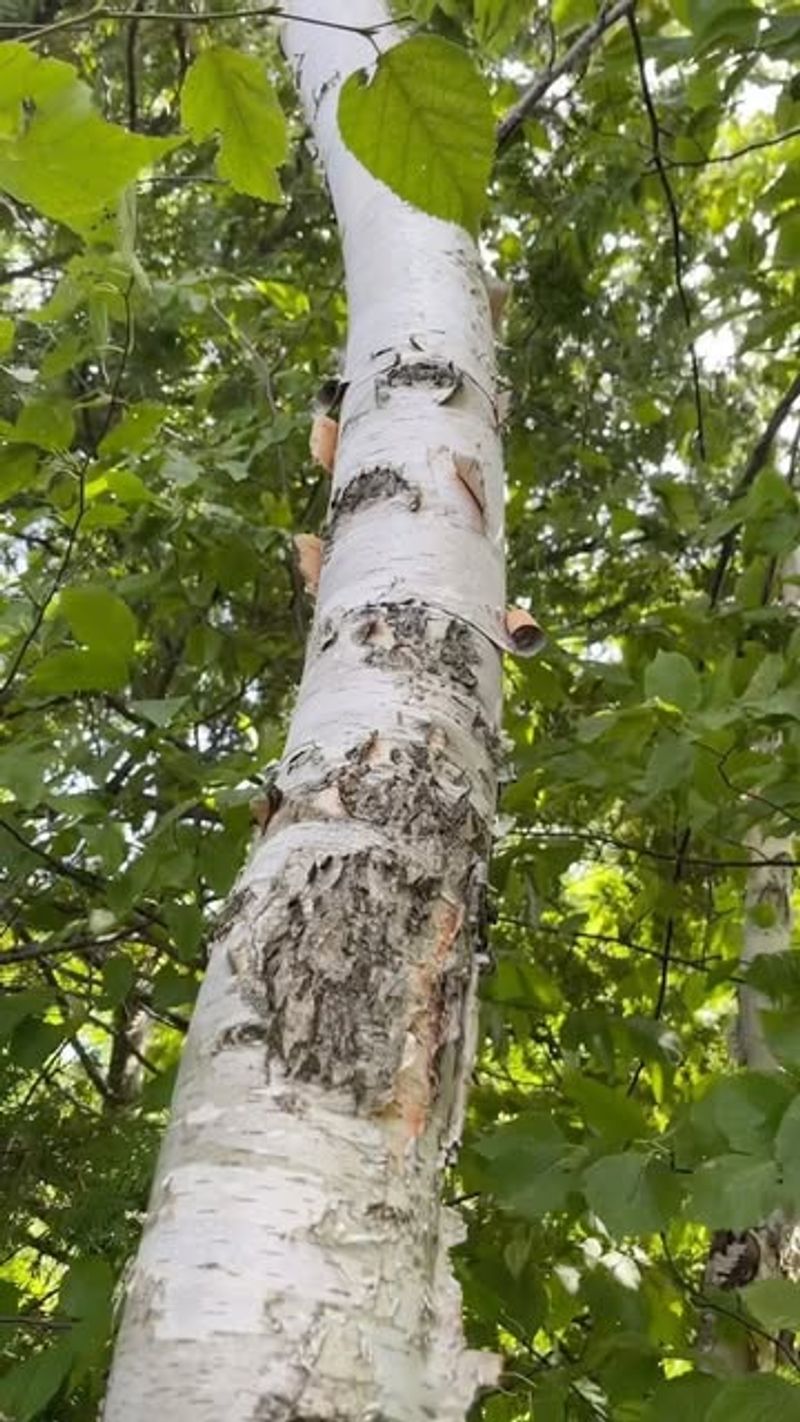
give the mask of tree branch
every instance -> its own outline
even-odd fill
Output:
[[[49,24],[31,26],[23,34],[16,33],[15,38],[25,42],[34,42],[57,31],[87,27],[101,21],[124,22],[141,19],[166,22],[205,25],[237,19],[276,19],[289,18],[279,4],[201,13],[155,10],[121,9],[100,3],[81,13]],[[362,26],[292,14],[291,19],[296,23],[359,34],[367,38],[384,29],[397,26],[403,19],[383,21],[373,25]],[[0,33],[7,30],[20,31],[19,22],[0,21]]]
[[[669,215],[672,234],[675,283],[689,339],[688,346],[690,359],[695,410],[697,448],[701,459],[705,460],[706,452],[704,418],[701,394],[699,364],[694,343],[691,338],[692,324],[691,308],[685,285],[681,225],[676,199],[669,179],[661,146],[661,130],[646,72],[644,49],[633,6],[627,11],[627,20],[633,42],[643,99],[650,127],[652,148],[652,161],[663,191]]]
[[[742,496],[750,487],[766,463],[776,436],[800,394],[800,371],[779,401],[753,449],[742,474],[729,497],[729,505]],[[720,597],[725,576],[734,551],[737,535],[741,526],[741,521],[728,531],[721,540],[719,556],[713,573],[710,591],[710,605],[712,609],[716,608]]]
[[[786,130],[770,138],[766,138],[754,141],[737,149],[719,155],[697,159],[665,159],[665,166],[671,169],[694,169],[734,161],[755,151],[777,145],[792,138],[800,136],[800,125]]]
[[[502,149],[518,129],[533,112],[544,95],[562,75],[571,71],[588,55],[596,43],[609,28],[633,10],[635,0],[616,0],[616,3],[601,11],[596,20],[584,30],[559,61],[551,65],[534,79],[529,87],[496,128],[496,145],[498,150]]]

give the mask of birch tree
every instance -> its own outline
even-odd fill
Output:
[[[458,1233],[439,1200],[440,1167],[459,1140],[475,1042],[475,987],[497,780],[500,715],[500,649],[505,639],[502,466],[489,308],[475,245],[464,231],[411,210],[360,167],[341,141],[337,111],[341,85],[393,39],[382,3],[352,6],[343,32],[334,0],[319,0],[283,33],[317,142],[344,240],[349,322],[338,439],[316,607],[302,683],[285,752],[271,790],[275,809],[224,913],[189,1037],[143,1240],[132,1274],[104,1417],[119,1422],[157,1407],[175,1418],[327,1417],[460,1418],[496,1366],[465,1349],[448,1252]]]

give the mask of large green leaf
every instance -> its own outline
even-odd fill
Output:
[[[196,139],[205,139],[218,132],[220,141],[217,170],[238,191],[272,202],[281,201],[281,190],[275,171],[287,156],[286,122],[262,63],[257,59],[224,45],[215,45],[204,50],[193,63],[183,87],[181,105],[183,122]]]
[[[66,619],[75,638],[89,648],[108,652],[124,660],[132,654],[137,636],[137,622],[127,605],[117,594],[100,585],[87,584],[69,587],[62,592],[59,599],[59,610]]]
[[[141,172],[176,146],[175,138],[155,138],[133,133],[103,119],[91,108],[90,93],[71,68],[58,61],[40,61],[21,45],[0,45],[0,92],[8,74],[9,86],[2,101],[5,124],[0,126],[0,188],[44,215],[81,231],[91,226],[104,211],[114,205],[122,189]]]
[[[656,697],[685,711],[695,710],[699,704],[702,692],[700,677],[688,659],[683,653],[659,651],[654,659],[645,670],[644,680],[645,694],[649,697]]]
[[[665,1228],[673,1214],[678,1200],[677,1178],[667,1169],[642,1154],[633,1151],[600,1158],[584,1174],[584,1189],[589,1206],[616,1238],[628,1235],[653,1233]]]
[[[359,71],[349,76],[340,94],[339,123],[344,141],[364,166],[402,198],[430,214],[461,225],[476,233],[485,207],[494,147],[493,116],[488,92],[466,51],[436,36],[416,36],[383,53],[373,74]]]
[[[725,1383],[707,1412],[707,1422],[779,1422],[800,1422],[800,1388],[777,1377],[765,1374],[746,1378],[738,1378]]]
[[[800,1285],[784,1278],[756,1280],[741,1291],[741,1297],[750,1313],[764,1328],[775,1334],[784,1329],[800,1331]]]

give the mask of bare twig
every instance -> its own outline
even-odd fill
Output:
[[[790,413],[795,402],[800,396],[800,371],[775,407],[764,430],[753,448],[744,470],[729,498],[730,503],[741,497],[750,487],[766,463],[779,430]],[[721,539],[719,555],[712,577],[710,592],[710,606],[715,609],[719,601],[726,573],[734,551],[737,534],[742,524],[738,523],[732,528]]]
[[[122,9],[98,3],[87,11],[47,24],[32,26],[22,34],[16,33],[15,38],[23,41],[34,42],[57,31],[87,27],[101,21],[124,22],[141,19],[166,22],[171,24],[182,23],[204,25],[236,19],[279,19],[287,17],[287,12],[278,5],[257,6],[226,11],[208,11],[204,13],[155,10]],[[400,20],[389,20],[366,26],[326,20],[292,13],[291,18],[295,22],[322,28],[359,34],[367,38],[383,30],[397,25]],[[19,22],[1,21],[0,34],[5,30],[19,31]]]
[[[734,161],[753,152],[777,145],[800,135],[800,125],[786,130],[770,138],[759,139],[741,147],[719,155],[695,159],[665,159],[665,166],[670,169],[694,169]]]
[[[605,32],[618,21],[632,12],[636,0],[616,0],[616,3],[602,10],[595,21],[584,30],[559,61],[553,63],[533,80],[529,87],[497,127],[496,140],[498,150],[502,149],[514,134],[536,108],[542,98],[560,76],[573,70],[589,53]]]
[[[627,11],[627,20],[633,42],[643,99],[650,127],[653,165],[660,181],[669,215],[672,236],[675,283],[689,339],[688,346],[690,359],[695,410],[697,450],[703,461],[706,456],[704,417],[701,393],[699,365],[695,345],[691,338],[692,324],[692,313],[684,278],[683,246],[679,212],[668,174],[661,146],[661,129],[646,73],[644,50],[634,7]]]

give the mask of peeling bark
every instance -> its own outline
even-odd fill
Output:
[[[499,758],[500,652],[510,642],[505,623],[502,474],[489,303],[474,243],[462,230],[414,212],[366,174],[340,142],[335,119],[338,89],[349,72],[371,62],[374,48],[356,35],[288,21],[284,38],[315,133],[343,237],[351,318],[328,521],[304,674],[287,746],[250,861],[223,914],[188,1040],[142,1244],[133,1270],[105,1411],[105,1422],[139,1422],[154,1409],[177,1422],[461,1422],[479,1386],[495,1380],[496,1359],[466,1350],[448,1250],[459,1237],[458,1221],[439,1202],[439,1172],[460,1131],[475,1042],[477,961]],[[349,25],[386,20],[381,0],[352,0]],[[301,14],[338,19],[339,0],[302,0]],[[453,477],[456,458],[480,470],[481,517],[470,481]]]

